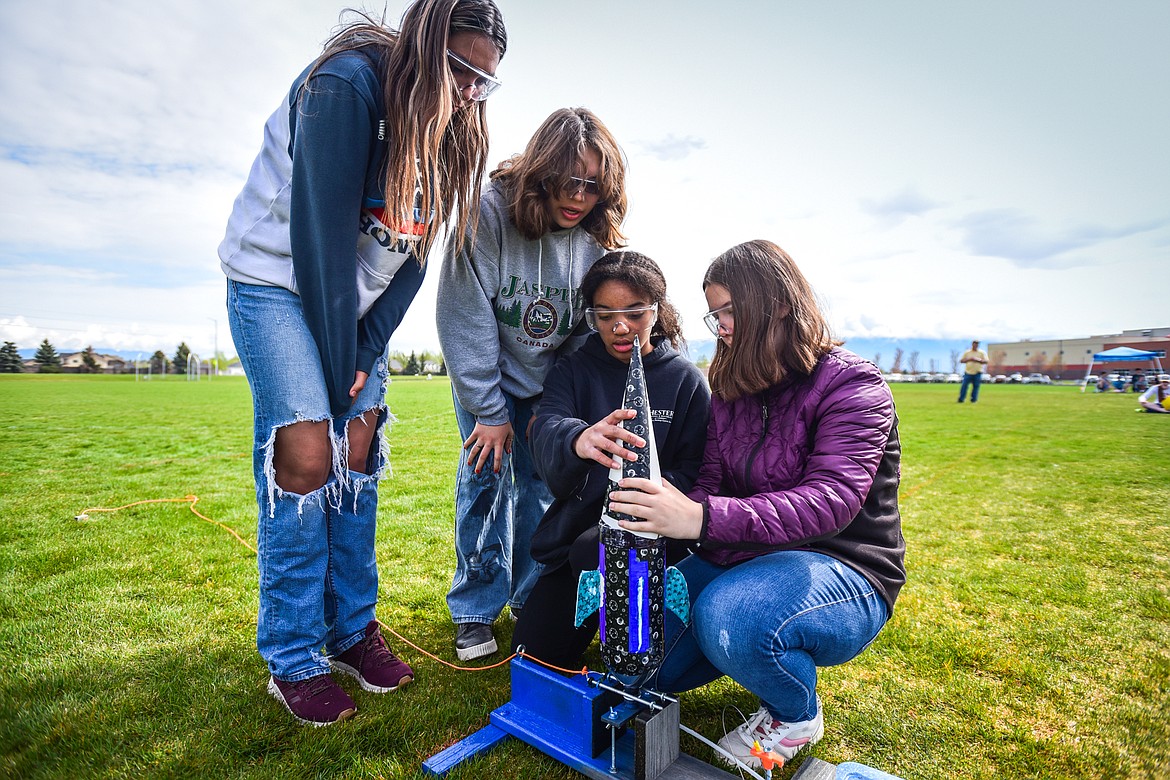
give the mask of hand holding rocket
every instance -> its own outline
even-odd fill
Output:
[[[625,432],[634,435],[621,437],[626,454],[623,460],[611,462],[609,490],[600,520],[599,569],[582,573],[579,580],[576,622],[578,626],[594,611],[600,611],[600,632],[602,656],[610,670],[618,674],[646,676],[660,664],[664,655],[664,607],[670,608],[685,623],[689,618],[689,599],[684,578],[677,569],[665,567],[665,541],[656,533],[625,529],[618,524],[618,520],[637,521],[633,516],[612,510],[610,498],[623,478],[642,478],[658,485],[662,483],[639,344],[635,338],[623,401],[623,409],[633,413],[624,415],[620,423]],[[642,446],[635,446],[631,439],[642,441]]]

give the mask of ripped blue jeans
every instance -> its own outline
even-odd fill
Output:
[[[328,657],[345,651],[363,638],[365,626],[373,619],[379,584],[374,545],[378,479],[386,467],[384,426],[390,416],[383,400],[387,375],[385,354],[378,360],[370,379],[345,415],[333,419],[317,347],[307,327],[298,295],[279,287],[251,285],[228,280],[227,305],[231,332],[252,392],[254,412],[253,466],[259,517],[257,530],[259,583],[258,649],[273,676],[293,682],[329,672]],[[273,463],[276,434],[281,427],[305,421],[329,421],[333,464],[324,486],[306,495],[285,491],[277,484]],[[348,423],[371,410],[378,410],[377,425],[364,473],[348,469]]]

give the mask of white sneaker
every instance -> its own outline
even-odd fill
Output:
[[[788,761],[804,746],[816,743],[823,735],[823,710],[818,696],[817,701],[817,715],[811,720],[793,723],[785,723],[774,719],[764,705],[742,725],[724,736],[718,741],[718,745],[750,768],[760,768],[761,760],[750,753],[754,743],[758,741],[763,749],[773,751]],[[725,755],[715,753],[723,762],[732,765]]]

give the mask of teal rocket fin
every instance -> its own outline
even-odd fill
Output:
[[[665,593],[665,606],[675,614],[685,624],[689,623],[690,609],[689,592],[685,578],[681,571],[672,566],[666,570]]]
[[[599,610],[602,596],[601,592],[602,586],[601,573],[597,570],[581,572],[578,583],[575,626],[580,627],[586,618]]]

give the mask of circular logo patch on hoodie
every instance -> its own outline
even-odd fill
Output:
[[[555,334],[559,319],[559,315],[551,303],[543,299],[536,299],[526,309],[523,316],[522,326],[526,334],[533,339],[544,339]]]

